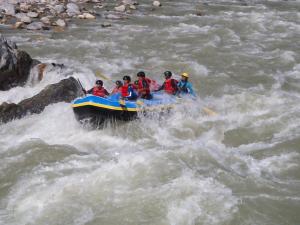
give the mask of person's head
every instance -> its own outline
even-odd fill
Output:
[[[139,77],[144,78],[145,76],[145,72],[144,71],[140,71],[137,73],[137,77],[138,77],[141,78]]]
[[[122,82],[123,81],[117,80],[115,83],[117,87],[121,87],[123,85]]]
[[[103,81],[101,80],[96,80],[95,85],[97,86],[101,86],[102,88],[103,84]]]
[[[130,76],[124,76],[123,79],[124,83],[130,83],[131,81],[131,80]]]
[[[185,81],[187,81],[189,77],[189,74],[187,72],[183,72],[181,75],[181,79]]]
[[[164,73],[165,79],[167,79],[171,78],[172,74],[172,72],[170,71],[165,71]]]

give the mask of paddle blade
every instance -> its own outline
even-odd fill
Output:
[[[125,100],[121,99],[120,98],[119,103],[121,106],[125,106],[126,105]]]
[[[144,103],[142,101],[138,100],[137,99],[136,104],[139,106],[143,106]]]
[[[218,115],[216,112],[206,107],[205,108],[204,106],[203,111],[209,115],[210,116],[214,116]]]
[[[102,79],[112,81],[111,79],[103,74],[102,74],[98,69],[95,73],[96,76],[102,78]]]

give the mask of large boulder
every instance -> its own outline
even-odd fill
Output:
[[[24,85],[29,75],[30,71],[33,61],[29,54],[24,51],[18,50],[16,44],[12,42],[7,40],[0,34],[0,90],[7,90],[13,87],[20,85]]]
[[[44,25],[42,22],[35,22],[28,24],[26,27],[26,29],[31,30],[39,30],[43,29]]]
[[[74,3],[68,3],[67,6],[67,14],[70,16],[75,16],[80,14],[80,8]]]
[[[3,10],[4,11],[6,15],[13,16],[15,15],[15,8],[14,4],[4,1],[5,2],[1,1],[0,2],[0,10]]]
[[[10,104],[5,102],[0,105],[0,123],[5,123],[10,121],[14,119],[18,119],[23,117],[29,114],[40,113],[44,110],[45,107],[51,104],[61,102],[70,102],[82,94],[81,88],[78,82],[75,78],[72,77],[62,80],[58,83],[49,85],[43,90],[38,94],[28,99],[23,100],[17,104],[12,103]]]

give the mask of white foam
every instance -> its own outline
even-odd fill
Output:
[[[261,169],[269,173],[274,174],[280,174],[290,170],[294,168],[296,170],[299,166],[297,162],[300,156],[300,154],[295,152],[289,152],[291,153],[286,153],[278,155],[273,155],[275,156],[268,157],[260,161],[259,161],[258,165],[262,168]]]
[[[230,189],[211,178],[204,178],[182,170],[171,161],[167,162],[169,169],[165,168],[164,156],[157,152],[142,152],[131,154],[121,154],[117,161],[99,162],[96,156],[82,159],[78,156],[67,159],[63,162],[50,165],[51,170],[45,170],[45,166],[36,167],[33,174],[29,174],[12,187],[8,201],[8,210],[14,209],[14,216],[20,225],[40,221],[46,217],[53,217],[58,223],[67,223],[71,220],[81,223],[92,220],[95,216],[100,217],[114,216],[118,220],[126,212],[129,220],[136,220],[136,216],[149,217],[142,212],[150,205],[155,204],[150,208],[160,214],[166,210],[168,215],[161,214],[172,224],[183,222],[190,224],[201,221],[213,224],[228,221],[236,210],[237,200],[233,195]],[[74,163],[69,168],[69,162],[80,160],[79,164]],[[167,181],[163,178],[166,174],[170,177]],[[139,207],[135,208],[135,202],[139,202]],[[69,169],[74,171],[68,174]],[[83,168],[81,164],[87,164]]]
[[[284,51],[281,55],[280,53],[280,58],[284,64],[294,63],[295,62],[295,58],[294,58],[296,54],[294,53],[296,52],[288,51]]]

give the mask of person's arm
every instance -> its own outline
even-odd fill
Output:
[[[182,85],[182,81],[180,81],[177,83],[177,87],[179,91],[181,91]]]
[[[187,84],[187,88],[189,91],[189,93],[195,97],[196,97],[196,95],[194,91],[191,83],[189,81]]]
[[[93,88],[92,88],[86,92],[89,94],[92,94],[93,92]]]
[[[149,85],[147,81],[146,80],[142,80],[142,88],[139,90],[138,90],[140,94],[146,94],[147,89],[149,89]]]
[[[131,84],[128,88],[128,94],[125,98],[132,100],[136,99],[138,96],[138,95],[134,89],[133,88]]]
[[[109,92],[105,89],[104,88],[105,95],[108,96],[109,94]]]
[[[159,91],[164,89],[165,87],[165,82],[156,90],[154,91]]]
[[[171,82],[171,84],[175,91],[178,91],[178,86],[177,85],[178,83],[179,82],[174,79],[172,79]]]
[[[133,92],[133,88],[131,84],[128,88],[128,95],[125,97],[129,98],[132,97],[134,93]]]
[[[173,87],[174,91],[175,92],[172,94],[177,95],[179,94],[179,89],[177,85],[178,85],[178,81],[174,79],[171,79],[171,86]]]
[[[147,81],[145,80],[143,80],[142,83],[144,89],[150,88],[149,87],[149,85]]]

